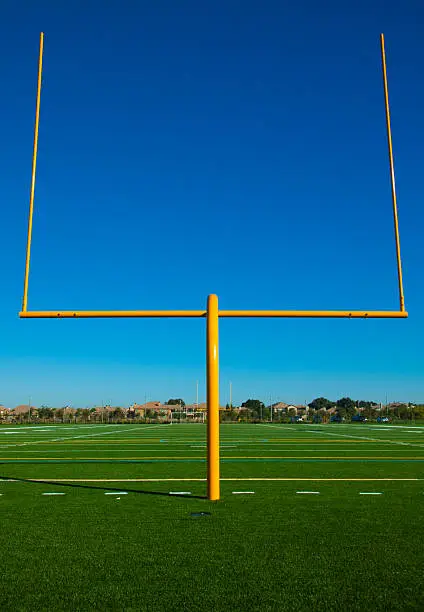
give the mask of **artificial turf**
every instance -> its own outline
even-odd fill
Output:
[[[329,425],[221,425],[221,502],[205,500],[205,425],[126,425],[43,427],[4,426],[0,428],[0,506],[2,510],[1,549],[1,610],[12,610],[218,610],[423,610],[424,604],[421,582],[424,554],[420,519],[424,498],[424,428]],[[168,495],[170,491],[192,493],[185,496]],[[232,491],[254,491],[254,494],[236,494]],[[66,494],[45,496],[45,492]]]

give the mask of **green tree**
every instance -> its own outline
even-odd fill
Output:
[[[416,404],[418,405],[413,405],[412,408],[413,414],[415,419],[424,419],[424,405],[422,404]]]
[[[185,407],[185,403],[183,399],[179,398],[176,399],[172,398],[166,402],[166,405],[180,405],[181,407]]]
[[[322,409],[316,413],[320,416],[322,424],[323,423],[328,423],[330,420],[330,416],[328,412],[324,409]]]
[[[53,410],[47,406],[43,405],[38,410],[38,414],[41,419],[49,419],[53,418],[54,414]]]
[[[125,414],[123,409],[121,407],[117,407],[113,412],[113,418],[116,419],[123,419],[125,418]]]
[[[263,413],[265,409],[264,403],[257,399],[248,399],[247,401],[243,402],[241,406],[248,409],[252,418],[263,418]]]
[[[220,411],[220,418],[221,422],[230,422],[237,421],[238,415],[239,414],[235,411],[230,409],[224,411]]]
[[[328,399],[323,397],[320,397],[315,399],[310,403],[308,404],[309,408],[316,411],[321,410],[326,410],[332,407],[334,407],[335,403]]]
[[[90,410],[88,409],[82,409],[82,418],[84,422],[86,422],[90,420]]]
[[[405,404],[401,404],[395,408],[395,413],[397,417],[403,420],[407,420],[409,416],[410,412],[408,406]]]
[[[364,407],[362,411],[362,415],[368,419],[375,419],[379,416],[379,411],[371,405],[367,407]]]
[[[348,397],[340,398],[336,403],[337,413],[342,417],[351,417],[356,414],[357,410],[355,401]]]

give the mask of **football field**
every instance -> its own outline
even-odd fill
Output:
[[[341,610],[423,610],[424,598],[421,586],[424,555],[420,520],[424,504],[424,426],[227,424],[221,425],[221,502],[209,502],[206,498],[206,426],[201,424],[181,425],[56,425],[9,425],[0,427],[0,483],[2,574],[2,610],[203,610]]]

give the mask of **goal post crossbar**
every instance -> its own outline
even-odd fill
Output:
[[[348,310],[344,311],[318,310],[218,310],[218,318],[408,318],[408,311],[382,311],[364,310],[360,311]],[[70,311],[23,311],[19,313],[20,318],[205,318],[208,310],[134,310],[74,311]]]

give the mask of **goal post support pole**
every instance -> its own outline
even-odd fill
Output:
[[[208,499],[212,501],[216,501],[220,499],[220,468],[219,445],[219,349],[218,345],[219,337],[219,328],[218,297],[212,294],[208,296],[207,305],[207,311],[206,368],[207,390],[207,491]]]

